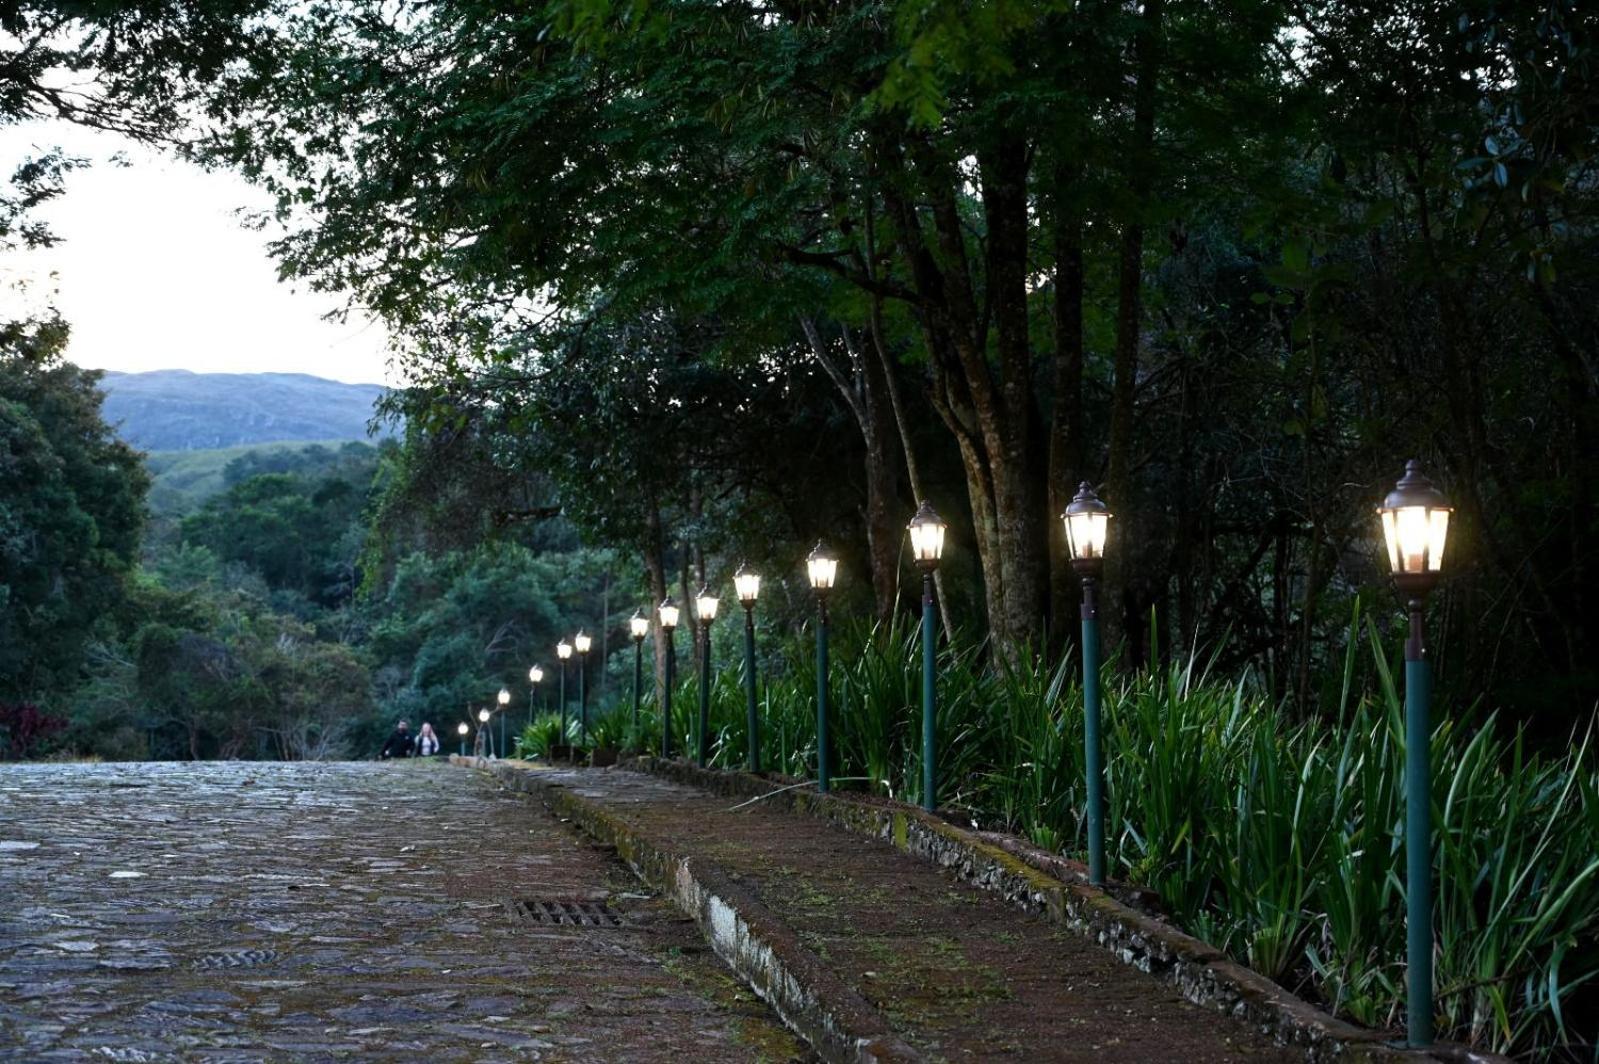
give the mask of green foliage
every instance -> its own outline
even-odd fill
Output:
[[[57,360],[62,334],[52,339],[30,329],[12,330],[0,324],[0,699],[56,695],[75,683],[91,634],[122,606],[143,523],[143,497],[149,483],[135,453],[116,440],[101,417],[97,374]]]
[[[290,472],[313,476],[330,474],[340,464],[352,466],[373,449],[369,445],[356,442],[313,442],[291,441],[217,449],[149,452],[144,462],[152,478],[149,501],[153,514],[179,517],[199,509],[205,502],[252,474],[268,472]],[[355,468],[339,474],[352,481],[359,479]]]
[[[1113,875],[1154,888],[1180,924],[1277,981],[1320,997],[1338,1014],[1378,1027],[1397,1023],[1404,994],[1403,850],[1404,754],[1402,702],[1373,631],[1373,694],[1361,693],[1353,638],[1345,665],[1349,682],[1337,718],[1293,723],[1248,675],[1228,681],[1207,674],[1196,659],[1130,675],[1110,663],[1104,699],[1109,855]],[[1507,733],[1492,715],[1474,723],[1442,713],[1433,741],[1440,1035],[1506,1053],[1594,1040],[1593,1011],[1576,1008],[1599,969],[1599,854],[1599,765],[1589,732],[1556,757],[1531,754],[1518,730]],[[1084,842],[1082,692],[1070,659],[986,668],[969,647],[939,649],[940,805],[1067,853],[1080,855]],[[865,777],[867,788],[911,800],[919,797],[919,644],[914,633],[845,626],[836,641],[831,679],[836,777]],[[814,684],[808,639],[786,645],[787,666],[764,681],[761,709],[764,764],[803,777],[814,774]],[[725,670],[712,681],[713,765],[736,768],[743,763],[744,695],[737,670]],[[674,692],[674,743],[692,752],[698,692],[692,677]],[[645,712],[642,748],[659,749],[658,714]]]

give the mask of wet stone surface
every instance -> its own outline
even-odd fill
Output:
[[[795,1059],[800,1047],[705,948],[693,924],[643,888],[610,854],[592,846],[536,805],[504,795],[479,776],[434,764],[216,764],[8,765],[0,776],[0,1060],[219,1061],[380,1059],[446,1061],[735,1061]],[[555,923],[533,916],[551,903],[613,916],[587,923]]]

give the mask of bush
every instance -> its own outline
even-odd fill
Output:
[[[1399,1023],[1404,996],[1404,737],[1402,700],[1382,645],[1372,632],[1368,670],[1359,676],[1360,639],[1350,639],[1340,700],[1328,719],[1293,723],[1250,677],[1211,677],[1197,658],[1129,676],[1107,666],[1103,708],[1108,812],[1107,849],[1113,875],[1154,888],[1182,926],[1293,990],[1319,997],[1333,1012],[1373,1026]],[[1433,738],[1438,1022],[1440,1036],[1511,1054],[1590,1044],[1599,1036],[1599,1011],[1590,999],[1599,973],[1599,775],[1589,733],[1555,756],[1532,754],[1519,730],[1503,735],[1496,718],[1438,712]],[[1073,659],[984,668],[974,647],[945,647],[940,653],[938,727],[940,805],[1070,854],[1084,849],[1082,694]],[[913,801],[920,797],[920,647],[915,630],[844,628],[837,639],[830,683],[836,779],[861,779],[869,789]],[[764,682],[760,700],[763,767],[804,777],[815,773],[814,663],[808,639],[788,644],[783,668]],[[738,668],[713,677],[710,719],[712,765],[738,768],[745,762],[745,696]],[[673,691],[674,752],[692,756],[698,712],[697,679],[690,675]],[[659,715],[651,705],[633,739],[646,751],[659,749]]]

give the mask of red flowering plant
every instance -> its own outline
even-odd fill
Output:
[[[36,704],[25,702],[0,702],[0,731],[7,737],[6,742],[0,745],[0,753],[19,759],[25,759],[46,740],[65,729],[68,723],[64,718],[43,711]]]

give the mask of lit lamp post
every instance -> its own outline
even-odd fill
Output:
[[[529,670],[528,676],[530,684],[529,725],[533,726],[537,703],[537,694],[538,684],[543,680],[543,671],[540,666],[534,665]]]
[[[558,644],[556,649],[561,668],[560,675],[559,697],[560,707],[560,742],[563,746],[567,744],[567,710],[566,687],[567,663],[573,653],[573,647],[563,639]]]
[[[1095,589],[1103,570],[1105,544],[1111,513],[1088,482],[1084,481],[1062,515],[1072,564],[1082,581],[1083,595],[1081,604],[1086,786],[1090,882],[1099,886],[1105,882],[1104,806],[1100,727],[1100,649]]]
[[[470,727],[468,723],[463,721],[458,726],[458,731],[460,747],[460,756],[465,757],[467,737],[470,731]]]
[[[1404,475],[1378,508],[1394,584],[1407,601],[1410,629],[1405,651],[1407,924],[1407,1042],[1413,1047],[1425,1047],[1432,1042],[1433,1008],[1432,967],[1432,896],[1430,779],[1430,665],[1427,659],[1423,615],[1426,598],[1440,579],[1451,508],[1442,494],[1421,471],[1419,461],[1409,461]]]
[[[936,755],[935,732],[936,682],[935,656],[936,626],[934,588],[934,574],[940,561],[947,527],[927,501],[923,501],[908,527],[913,557],[923,575],[922,613],[923,681],[922,745],[923,762],[922,805],[928,811],[936,809]]]
[[[592,639],[580,630],[572,641],[579,656],[578,675],[578,682],[580,702],[581,728],[583,741],[586,746],[589,737],[586,676],[587,666],[587,657],[592,645]]]
[[[479,710],[478,717],[480,724],[478,735],[478,744],[484,751],[484,756],[489,756],[493,753],[490,748],[492,743],[492,736],[487,731],[487,726],[490,720],[491,714],[489,709],[485,707]]]
[[[819,541],[807,557],[807,573],[809,581],[817,596],[818,610],[817,641],[817,743],[818,789],[822,794],[829,791],[827,690],[828,664],[828,616],[827,601],[836,579],[838,560]]]
[[[665,680],[661,711],[662,715],[662,740],[661,755],[663,760],[671,758],[671,707],[675,660],[673,641],[674,632],[679,620],[679,608],[669,594],[658,607],[659,622],[666,636]]]
[[[697,765],[702,768],[706,767],[709,757],[708,715],[710,694],[711,631],[719,603],[718,598],[712,594],[708,586],[702,586],[695,600],[696,614],[702,629],[702,640],[699,685],[698,745]]]
[[[760,576],[741,564],[733,577],[737,596],[745,612],[745,631],[744,648],[747,707],[746,735],[748,746],[748,768],[753,773],[760,772],[759,745],[759,730],[755,650],[755,625],[753,613],[759,594]]]
[[[506,688],[502,687],[497,696],[497,701],[499,706],[500,726],[500,735],[499,754],[502,758],[506,756],[507,747],[506,734],[506,718],[508,714],[508,708],[511,698],[510,691]]]
[[[636,730],[638,724],[641,699],[642,660],[642,644],[648,633],[649,623],[641,611],[636,609],[629,622],[631,637],[635,646],[635,655],[633,685],[633,724]]]

